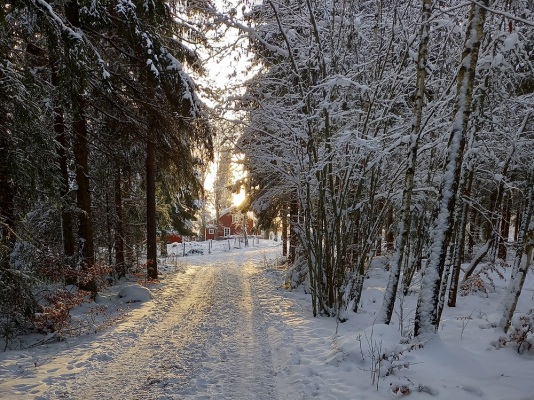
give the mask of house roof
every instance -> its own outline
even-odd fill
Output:
[[[240,212],[239,208],[235,206],[231,206],[224,209],[220,211],[219,219],[224,216],[230,214],[235,214],[240,213]],[[207,222],[206,227],[207,228],[214,228],[218,226],[217,221],[216,219],[212,219]],[[248,211],[246,214],[249,219],[254,219],[254,215],[252,211]]]

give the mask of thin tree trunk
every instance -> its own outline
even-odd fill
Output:
[[[412,239],[408,242],[407,251],[409,257],[404,263],[405,266],[403,275],[402,286],[403,294],[404,296],[408,295],[410,286],[416,271],[420,271],[423,256],[422,255],[425,245],[425,235],[421,234],[425,226],[425,210],[421,210],[419,213],[418,219],[416,227],[412,227],[411,231]]]
[[[131,179],[132,171],[128,164],[123,165],[121,170],[124,183],[122,187],[122,191],[124,202],[122,209],[123,211],[123,221],[122,225],[123,231],[122,241],[124,245],[124,253],[125,271],[134,266],[134,254],[133,245],[135,241],[132,226],[128,223],[131,219],[124,219],[131,214],[132,205],[130,200],[132,195],[132,184]]]
[[[502,172],[503,177],[500,182],[493,200],[492,206],[490,210],[491,215],[490,226],[491,231],[490,236],[486,243],[477,253],[464,273],[463,281],[465,282],[472,274],[485,255],[498,244],[499,236],[499,219],[503,220],[501,215],[500,217],[499,209],[501,211],[505,188],[504,183],[504,177],[507,175],[509,166],[511,162],[513,154],[515,153],[515,148],[510,154],[504,165]]]
[[[394,307],[400,276],[402,264],[411,224],[411,201],[414,185],[414,180],[421,126],[422,116],[424,104],[424,97],[429,35],[429,26],[428,22],[430,18],[432,10],[432,0],[423,0],[422,9],[422,18],[419,36],[419,51],[414,112],[411,129],[410,142],[408,150],[407,165],[404,182],[400,215],[400,220],[398,226],[398,232],[392,258],[390,265],[390,273],[388,283],[384,295],[383,304],[379,314],[378,320],[386,324],[390,323]]]
[[[296,250],[298,242],[297,232],[297,228],[299,221],[299,211],[297,194],[296,191],[292,191],[292,195],[290,205],[290,216],[289,247],[289,256],[288,260],[289,264],[294,264],[296,257]]]
[[[449,289],[448,304],[449,307],[455,307],[456,303],[461,265],[464,255],[467,221],[469,210],[469,205],[465,200],[462,204],[461,216],[458,225],[457,239],[455,245],[450,287]],[[468,174],[466,186],[464,193],[466,197],[470,196],[474,174],[474,169],[471,169]]]
[[[167,239],[168,235],[166,230],[161,230],[160,239],[160,253],[162,257],[167,257]]]
[[[54,106],[54,131],[56,135],[56,139],[59,145],[57,149],[58,160],[62,182],[60,189],[60,195],[65,204],[63,206],[61,218],[62,218],[62,230],[63,248],[64,254],[68,261],[69,266],[71,267],[72,258],[75,252],[75,246],[73,220],[71,211],[68,210],[69,204],[68,196],[70,191],[67,150],[68,146],[65,125],[63,108],[58,105]],[[53,62],[51,68],[52,73],[51,80],[53,86],[57,87],[59,84],[59,78],[57,72],[57,63]],[[76,283],[74,282],[69,282],[69,277],[66,277],[67,283]]]
[[[516,308],[519,297],[532,261],[534,246],[534,229],[531,225],[531,221],[534,209],[534,171],[530,171],[531,175],[528,184],[528,190],[526,208],[523,214],[522,222],[516,249],[516,254],[511,277],[503,302],[504,311],[501,319],[499,325],[506,333],[511,325],[512,318]]]
[[[447,250],[452,233],[453,225],[453,219],[460,176],[462,160],[465,146],[467,126],[470,118],[476,68],[486,15],[486,9],[482,6],[487,6],[489,0],[482,0],[480,6],[477,2],[472,5],[469,20],[458,78],[456,102],[452,129],[449,140],[444,175],[441,185],[438,206],[438,214],[433,231],[432,243],[429,262],[425,270],[418,299],[414,328],[414,336],[435,333],[439,325],[438,310],[439,294]]]
[[[282,233],[281,237],[282,243],[282,254],[284,257],[288,255],[288,223],[287,210],[285,206],[285,204],[282,208],[281,214],[282,224]]]
[[[393,207],[389,207],[388,214],[387,212],[385,240],[386,242],[385,246],[388,253],[389,252],[393,252],[394,250],[394,244],[395,238],[393,230],[394,216],[394,211]]]
[[[8,152],[8,134],[4,131],[0,131],[0,154],[4,155],[0,159],[0,269],[9,269],[10,263],[9,264],[10,255],[16,242],[15,231],[15,200],[16,186],[14,182],[10,177],[8,170],[8,162],[5,156]]]
[[[522,215],[520,209],[521,205],[521,201],[518,201],[517,208],[515,216],[514,231],[514,242],[517,242],[519,237],[519,233],[521,225]]]
[[[116,218],[115,223],[115,238],[114,242],[115,246],[115,267],[118,277],[121,278],[126,275],[125,261],[124,238],[123,210],[122,203],[122,180],[120,164],[116,162],[114,180],[114,197]]]
[[[510,196],[509,193],[503,201],[503,206],[501,222],[499,243],[497,256],[504,261],[506,261],[507,251],[507,247],[510,224],[511,211],[510,202]]]
[[[469,229],[467,241],[467,259],[472,258],[474,251],[475,240],[475,236],[477,236],[478,228],[478,212],[473,208],[471,208],[469,214]]]
[[[147,221],[146,225],[147,229],[147,275],[148,279],[156,280],[158,278],[157,255],[157,242],[156,209],[156,185],[155,144],[151,140],[147,141],[146,168],[146,205]]]
[[[106,203],[106,217],[107,237],[108,265],[111,267],[113,264],[113,257],[114,239],[113,230],[114,222],[112,219],[112,207],[109,193],[106,189],[105,197]]]

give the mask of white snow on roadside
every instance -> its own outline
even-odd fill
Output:
[[[153,298],[152,294],[149,289],[145,287],[138,284],[133,284],[131,285],[125,286],[120,289],[118,296],[123,301],[127,303],[143,302],[151,300]]]
[[[515,348],[496,348],[491,344],[502,334],[493,326],[500,316],[497,308],[507,281],[496,279],[496,291],[459,297],[458,307],[444,309],[438,337],[430,342],[419,343],[402,336],[399,330],[409,331],[413,323],[417,292],[397,302],[392,324],[388,326],[374,324],[388,275],[379,267],[370,270],[358,314],[351,314],[348,322],[339,325],[334,318],[312,317],[309,295],[300,290],[288,291],[283,284],[286,272],[280,265],[280,243],[262,240],[251,248],[225,240],[208,249],[207,244],[175,245],[176,253],[168,258],[160,284],[150,286],[150,293],[133,282],[124,282],[101,293],[95,303],[78,308],[72,317],[82,328],[79,336],[73,332],[59,343],[54,335],[23,338],[19,349],[0,353],[0,399],[103,399],[107,398],[152,399],[349,399],[374,400],[405,397],[412,399],[447,399],[534,400],[534,381],[532,377],[533,353],[518,354]],[[532,307],[534,280],[530,272],[517,311],[524,312]],[[143,303],[127,303],[128,298],[142,298]],[[121,299],[117,294],[122,290],[131,292]]]

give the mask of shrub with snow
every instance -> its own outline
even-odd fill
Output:
[[[81,304],[85,301],[89,299],[90,292],[79,290],[71,291],[66,288],[58,288],[47,293],[44,297],[45,304],[42,307],[42,312],[35,314],[34,325],[37,330],[44,333],[59,332],[59,333],[69,325],[70,317],[70,311],[75,307]]]
[[[509,345],[517,347],[517,352],[521,354],[526,350],[530,351],[533,349],[534,341],[534,310],[530,310],[527,314],[520,314],[514,317],[512,324],[506,336],[500,337],[497,343],[493,344],[498,348],[500,348]]]
[[[466,296],[475,293],[483,293],[486,298],[489,292],[494,292],[496,287],[494,279],[496,277],[501,280],[505,280],[504,271],[510,266],[501,260],[498,260],[494,263],[487,263],[482,265],[480,269],[467,279],[460,284],[460,296]]]

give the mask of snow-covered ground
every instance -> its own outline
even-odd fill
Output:
[[[499,318],[497,309],[506,281],[497,281],[497,291],[487,294],[475,294],[459,298],[458,307],[444,310],[438,338],[428,343],[416,343],[400,336],[400,326],[407,330],[413,322],[416,294],[408,296],[397,307],[391,326],[372,324],[381,301],[388,274],[378,266],[370,270],[359,314],[351,314],[349,322],[338,324],[331,318],[313,318],[309,296],[301,291],[286,291],[283,284],[285,271],[276,265],[282,251],[278,243],[263,240],[247,248],[237,243],[219,242],[209,254],[206,244],[186,245],[187,257],[169,257],[160,284],[150,286],[150,292],[129,281],[101,293],[96,304],[80,306],[74,313],[73,324],[79,321],[81,335],[72,335],[59,343],[52,337],[28,337],[19,342],[21,349],[0,353],[0,399],[13,399],[340,399],[373,400],[404,397],[415,399],[496,399],[534,400],[533,354],[526,352],[520,355],[514,348],[496,348],[491,344],[502,334],[491,325]],[[519,312],[531,308],[534,280],[531,273],[521,298]],[[174,248],[183,252],[183,245]]]

